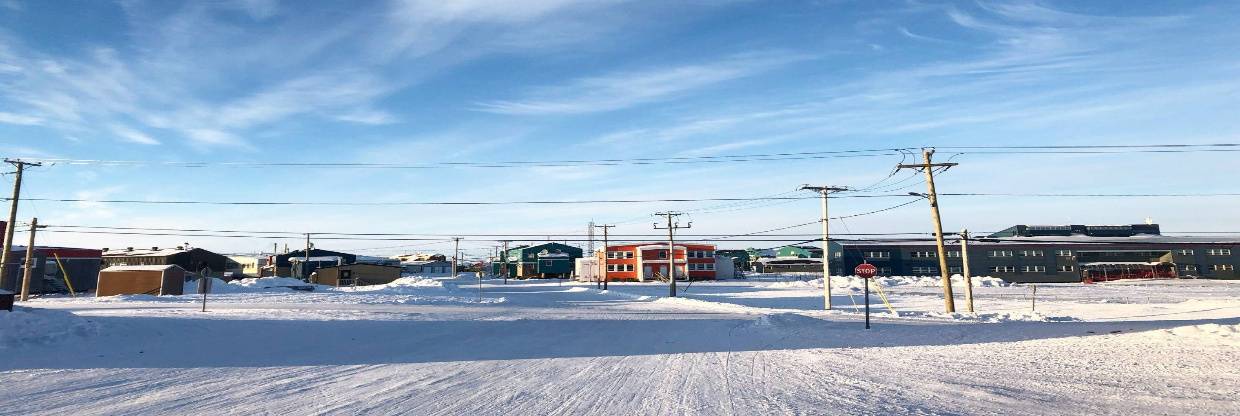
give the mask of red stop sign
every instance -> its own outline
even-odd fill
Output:
[[[857,276],[868,279],[874,277],[877,273],[877,269],[873,264],[864,263],[857,266],[854,271]]]

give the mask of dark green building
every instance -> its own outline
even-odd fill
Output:
[[[566,278],[572,276],[576,259],[581,258],[583,254],[583,249],[576,247],[552,242],[537,245],[516,247],[509,249],[499,261],[493,263],[491,270],[494,275],[500,275],[504,264],[507,264],[508,278]]]

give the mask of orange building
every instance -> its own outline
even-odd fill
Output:
[[[664,243],[640,243],[636,244],[616,245],[608,246],[606,252],[606,267],[608,281],[642,281],[665,280],[668,275],[668,245]],[[674,251],[675,276],[682,281],[687,277],[691,280],[716,280],[715,259],[715,244],[676,244]]]

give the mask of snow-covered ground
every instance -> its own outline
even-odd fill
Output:
[[[198,312],[200,296],[171,297],[39,298],[0,318],[0,414],[482,414],[1240,414],[1235,394],[1240,377],[1240,282],[1192,280],[1038,285],[1035,311],[1030,287],[979,279],[974,290],[977,314],[943,314],[942,290],[933,279],[887,278],[879,282],[897,315],[892,315],[876,293],[872,293],[873,330],[862,329],[860,280],[832,278],[834,311],[822,311],[822,282],[789,276],[758,276],[743,280],[681,284],[681,297],[668,299],[665,283],[611,283],[607,292],[590,283],[500,280],[436,280],[409,278],[384,286],[293,291],[268,281],[219,285],[208,300],[208,312]],[[957,307],[963,311],[962,287],[956,285]]]

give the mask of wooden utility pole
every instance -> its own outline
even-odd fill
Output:
[[[42,166],[42,164],[37,162],[26,162],[19,159],[6,159],[4,161],[15,166],[16,168],[13,193],[11,200],[10,210],[3,243],[3,253],[0,253],[0,284],[9,278],[9,262],[12,248],[12,244],[15,228],[16,217],[20,198],[20,194],[24,170],[25,166]]]
[[[303,258],[303,263],[300,272],[302,281],[309,281],[309,275],[308,271],[310,258],[311,246],[311,234],[306,232],[305,237],[305,250]]]
[[[822,250],[823,254],[823,285],[824,307],[827,311],[832,309],[831,294],[830,269],[830,260],[831,256],[829,242],[829,227],[828,204],[829,194],[832,192],[848,191],[848,187],[819,186],[803,185],[800,189],[818,192],[821,196]]]
[[[37,218],[33,218],[30,225],[29,240],[26,250],[23,269],[23,276],[20,294],[20,300],[24,302],[28,300],[29,296],[29,288],[32,276],[34,248],[36,239],[35,237],[38,226]]]
[[[268,260],[268,266],[272,268],[271,277],[278,277],[278,274],[276,264],[276,258],[279,254],[278,249],[279,249],[278,244],[280,243],[273,243],[273,249],[272,256]],[[263,277],[260,269],[259,277]]]
[[[459,251],[459,243],[461,239],[460,237],[453,237],[454,245],[454,254],[452,258],[451,270],[452,274],[452,279],[455,279],[458,275]]]
[[[609,256],[609,229],[615,227],[615,225],[593,225],[593,227],[602,228],[603,230],[603,239],[602,258],[600,264],[600,277],[595,281],[601,281],[602,289],[604,290],[608,290],[608,285],[609,277],[607,273],[607,260]]]
[[[509,241],[506,240],[502,242],[503,246],[501,254],[501,274],[503,275],[504,283],[506,286],[509,274],[508,269],[508,259]]]
[[[659,212],[654,215],[666,216],[666,227],[662,228],[655,222],[654,229],[668,229],[669,246],[668,259],[669,271],[669,297],[677,297],[675,270],[674,230],[683,228],[687,229],[692,227],[692,221],[685,226],[680,226],[678,222],[674,222],[674,219],[682,214],[681,212]]]
[[[969,233],[967,229],[961,231],[961,252],[963,279],[965,286],[965,296],[967,309],[969,313],[975,313],[971,281],[971,276],[968,249]]]
[[[955,313],[955,308],[949,270],[946,261],[946,250],[944,240],[937,196],[934,180],[934,169],[939,167],[948,168],[959,165],[955,163],[940,163],[936,164],[932,162],[933,148],[925,148],[923,152],[923,164],[904,164],[898,165],[898,169],[919,169],[924,171],[928,188],[928,194],[923,196],[929,200],[934,226],[941,277],[944,293],[945,309],[947,313]]]

